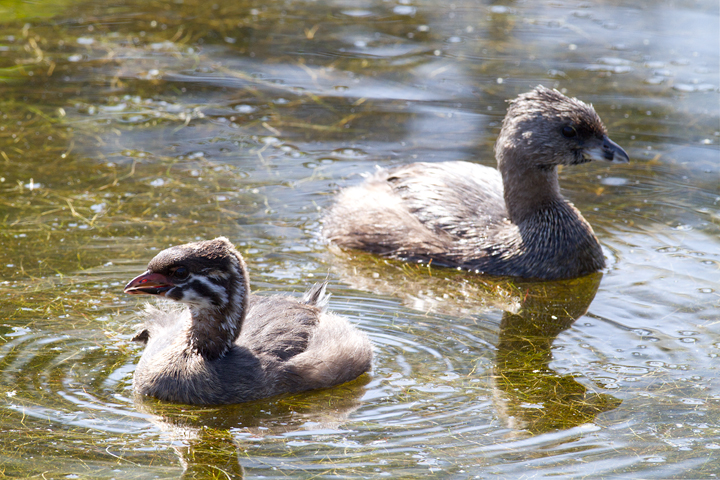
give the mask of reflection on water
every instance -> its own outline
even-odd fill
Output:
[[[344,384],[338,388],[311,392],[303,395],[288,395],[264,401],[250,402],[238,405],[196,407],[172,405],[147,397],[135,396],[135,407],[141,412],[153,415],[152,421],[164,430],[172,432],[176,431],[181,436],[191,436],[205,428],[211,428],[219,430],[242,429],[247,433],[258,436],[267,435],[277,435],[302,429],[323,429],[332,430],[347,421],[349,415],[359,407],[369,379],[367,374],[357,380]]]
[[[502,319],[494,369],[494,376],[499,393],[498,404],[500,415],[505,418],[511,428],[538,433],[570,428],[593,422],[598,414],[617,408],[622,401],[608,394],[591,392],[571,374],[562,376],[550,368],[552,357],[552,345],[559,333],[569,328],[573,322],[585,314],[600,284],[601,273],[570,281],[523,285],[520,289],[523,296],[523,301],[517,313],[505,312]]]
[[[178,477],[183,479],[204,478],[216,478],[221,477],[237,479],[245,478],[245,471],[239,459],[237,448],[230,433],[226,431],[217,431],[210,429],[204,429],[199,431],[196,437],[187,440],[182,443],[178,443],[173,448],[179,458],[183,471],[182,475]]]
[[[135,397],[135,406],[141,412],[151,415],[150,421],[164,433],[164,438],[178,457],[183,470],[182,478],[211,478],[219,472],[231,478],[243,478],[244,473],[242,457],[247,453],[246,442],[260,441],[269,436],[293,435],[297,433],[330,434],[343,432],[342,426],[348,421],[349,417],[360,405],[368,379],[366,375],[359,379],[334,389],[314,392],[299,396],[290,396],[246,404],[214,407],[180,406],[167,404],[148,398]],[[239,430],[243,432],[237,439],[233,434]]]
[[[376,476],[626,478],[707,478],[720,472],[711,455],[720,447],[720,389],[717,366],[720,307],[720,163],[719,159],[717,1],[601,2],[578,4],[538,1],[501,3],[399,1],[355,4],[293,1],[260,5],[244,1],[180,2],[50,0],[0,4],[0,297],[0,465],[5,475],[43,478],[194,478]],[[509,99],[541,82],[592,103],[633,162],[611,169],[596,164],[561,171],[561,187],[595,229],[611,266],[602,274],[562,283],[520,282],[385,261],[366,254],[330,251],[318,238],[320,212],[339,188],[359,182],[371,168],[415,161],[469,160],[494,165],[492,146]],[[140,350],[130,341],[141,306],[122,294],[122,282],[164,247],[223,234],[238,244],[254,273],[254,291],[299,293],[320,277],[331,280],[331,306],[369,334],[376,348],[374,371],[365,381],[326,391],[219,409],[186,408],[134,400],[130,381]]]
[[[559,374],[551,368],[553,344],[560,333],[571,327],[576,320],[585,315],[600,285],[602,274],[598,273],[577,279],[549,282],[476,276],[447,269],[430,268],[426,265],[414,265],[378,258],[362,252],[345,252],[333,246],[335,257],[331,261],[340,274],[342,280],[357,289],[370,291],[376,294],[400,297],[408,307],[427,312],[438,312],[448,315],[474,317],[498,308],[503,311],[499,325],[486,325],[485,341],[494,343],[495,357],[493,361],[493,394],[499,416],[511,429],[535,434],[570,428],[592,422],[598,414],[616,408],[622,401],[608,394],[599,393],[576,380],[577,374]],[[466,333],[479,333],[475,328]],[[456,337],[463,335],[457,330]]]

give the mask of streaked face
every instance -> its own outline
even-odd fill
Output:
[[[231,244],[225,240],[216,240],[194,243],[170,248],[163,251],[150,262],[147,271],[131,280],[125,287],[125,293],[158,295],[202,309],[221,308],[228,303],[228,295],[226,286],[235,269]]]

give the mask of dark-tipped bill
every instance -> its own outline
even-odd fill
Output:
[[[131,280],[125,287],[124,292],[130,294],[141,294],[162,295],[174,286],[166,276],[148,271]]]
[[[625,150],[616,143],[606,136],[605,136],[603,140],[603,152],[605,159],[614,163],[629,163],[629,156]]]
[[[592,148],[588,148],[585,152],[585,157],[592,160],[596,160],[609,161],[613,163],[629,163],[629,156],[625,150],[616,143],[612,141],[609,137],[604,136],[600,145],[593,146]]]

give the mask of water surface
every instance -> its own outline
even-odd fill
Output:
[[[338,478],[369,477],[412,478],[714,478],[720,471],[720,391],[717,356],[720,351],[720,54],[717,40],[718,4],[710,1],[612,2],[380,2],[114,1],[58,0],[0,5],[0,220],[0,315],[0,465],[7,476],[41,478]],[[358,183],[373,168],[417,161],[467,160],[494,166],[492,148],[508,100],[540,83],[593,103],[614,138],[632,157],[628,165],[591,164],[561,170],[563,191],[592,224],[609,260],[607,271],[581,279],[540,283],[494,278],[381,260],[368,254],[335,251],[320,240],[321,216],[337,189]],[[248,261],[255,292],[299,294],[313,282],[328,277],[333,295],[330,306],[368,333],[376,348],[373,374],[335,389],[221,408],[175,406],[133,398],[131,380],[141,349],[132,342],[142,302],[122,294],[122,286],[164,247],[223,234],[236,243]]]

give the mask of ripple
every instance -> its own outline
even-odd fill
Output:
[[[341,13],[348,16],[358,18],[375,16],[375,13],[369,10],[356,9],[354,10],[343,10]]]
[[[628,65],[611,65],[597,64],[595,65],[588,65],[585,69],[591,72],[609,72],[619,74],[627,73],[631,72],[635,69]]]
[[[709,92],[714,91],[718,88],[715,85],[706,83],[698,84],[675,83],[672,88],[678,91],[687,93],[700,92]]]
[[[645,375],[651,371],[648,369],[636,366],[616,365],[608,365],[606,368],[607,371],[615,373],[619,373],[629,375]]]
[[[343,148],[339,149],[333,150],[333,156],[340,158],[349,159],[363,158],[369,156],[366,152],[361,149],[355,148]]]

